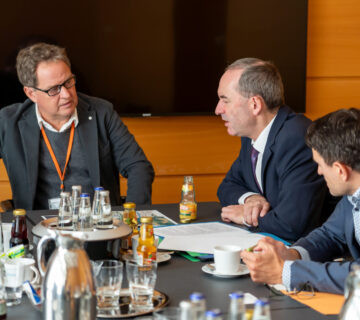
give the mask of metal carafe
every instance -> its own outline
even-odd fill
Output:
[[[83,242],[67,234],[54,233],[53,234],[44,236],[40,240],[37,247],[37,257],[39,269],[43,277],[42,295],[43,299],[43,319],[50,320],[73,320],[78,319],[85,320],[96,319],[96,293],[90,261],[87,254],[83,248]],[[50,240],[56,240],[57,247],[52,254],[46,268],[45,265],[45,247]]]

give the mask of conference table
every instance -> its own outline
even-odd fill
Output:
[[[178,306],[180,301],[187,299],[192,292],[201,292],[206,295],[207,309],[220,308],[223,312],[227,312],[229,301],[229,293],[236,291],[248,292],[257,297],[266,297],[270,300],[271,316],[273,320],[303,320],[338,319],[337,315],[326,316],[296,301],[285,295],[275,295],[266,285],[259,283],[254,283],[248,275],[235,278],[220,278],[207,274],[202,271],[202,266],[209,262],[192,262],[177,254],[173,254],[171,260],[159,264],[158,269],[158,276],[156,286],[156,290],[165,293],[169,298],[169,306]],[[8,308],[8,315],[7,319],[26,319],[30,320],[42,318],[41,312],[35,309],[30,303],[27,297],[23,296],[22,303],[17,306]],[[221,205],[216,202],[205,202],[203,203],[198,203],[198,218],[196,222],[220,221]],[[161,204],[163,205],[141,206],[137,206],[137,210],[153,209],[159,211],[174,220],[178,222],[178,204]],[[29,236],[31,228],[41,221],[43,214],[56,214],[56,211],[27,211],[27,218]],[[3,221],[10,222],[12,218],[12,213],[5,213],[3,216]],[[121,207],[113,209],[121,210]]]

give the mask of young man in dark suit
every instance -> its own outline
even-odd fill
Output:
[[[218,197],[223,207],[221,216],[224,221],[255,227],[260,231],[268,232],[289,240],[296,240],[321,224],[333,209],[325,210],[324,202],[328,194],[325,182],[316,172],[316,165],[312,159],[311,150],[306,146],[304,138],[306,131],[311,121],[304,116],[294,113],[288,106],[284,105],[284,91],[281,77],[275,65],[269,62],[254,58],[245,58],[236,61],[227,68],[220,81],[218,91],[219,101],[215,111],[216,115],[221,115],[229,134],[241,137],[241,152],[218,189]]]
[[[309,282],[315,290],[337,293],[343,293],[345,281],[353,263],[360,263],[360,109],[344,109],[329,114],[317,120],[309,127],[307,135],[307,143],[312,149],[314,159],[318,165],[318,172],[324,177],[332,195],[343,197],[328,220],[321,226],[305,237],[300,239],[291,248],[286,248],[282,243],[269,238],[262,239],[254,249],[254,253],[243,251],[241,254],[243,261],[248,265],[252,279],[257,282],[264,282],[270,284],[282,283],[290,290],[301,290],[305,283]],[[342,262],[335,262],[334,259],[348,254],[349,251],[354,260]]]

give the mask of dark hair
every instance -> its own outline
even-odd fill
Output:
[[[342,109],[328,114],[314,121],[308,128],[306,136],[306,141],[307,145],[317,151],[324,160],[327,165],[332,165],[336,160],[348,166],[357,171],[360,171],[360,110],[355,108],[350,109]]]
[[[284,103],[284,89],[282,79],[278,69],[273,63],[255,58],[244,58],[236,61],[228,66],[226,70],[244,69],[240,77],[238,84],[238,91],[244,96],[248,98],[257,95],[261,96],[265,102],[269,110],[279,107]]]
[[[39,63],[49,61],[64,61],[71,69],[71,65],[65,49],[58,46],[40,42],[32,45],[20,50],[17,56],[16,63],[16,67],[19,80],[23,86],[36,87],[37,83],[36,71]]]

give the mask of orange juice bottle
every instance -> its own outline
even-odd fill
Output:
[[[129,249],[131,249],[132,248],[131,237],[139,233],[138,230],[138,226],[137,217],[135,209],[136,208],[136,204],[132,202],[128,202],[123,204],[124,209],[123,216],[123,222],[128,225],[132,228],[132,234],[121,240],[121,248],[120,252],[122,255],[127,253]]]
[[[184,179],[184,183],[182,187],[182,196],[181,201],[179,206],[180,208],[179,212],[180,212],[179,216],[181,224],[182,223],[188,223],[197,218],[197,204],[195,200],[195,193],[193,181],[193,177],[191,176],[185,176]]]
[[[157,249],[155,245],[153,229],[153,218],[148,216],[144,216],[146,217],[141,217],[140,235],[137,249],[138,263],[142,265],[146,264],[147,262],[152,260],[156,261],[156,255]]]

